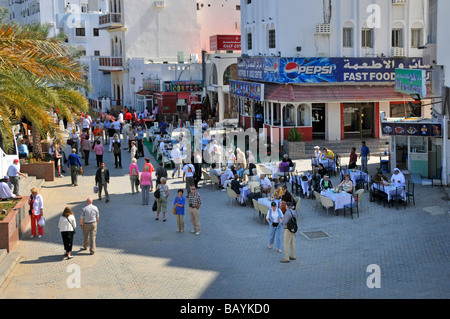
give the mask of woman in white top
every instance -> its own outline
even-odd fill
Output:
[[[66,207],[63,212],[61,217],[60,217],[58,226],[63,240],[65,255],[69,259],[74,258],[71,254],[73,245],[73,237],[75,232],[76,226],[76,221],[73,213],[69,207]]]
[[[234,164],[236,160],[236,156],[235,156],[232,148],[231,147],[228,151],[227,160],[227,165],[231,167],[233,164],[234,166]]]
[[[401,171],[397,168],[395,168],[393,172],[393,174],[391,178],[391,181],[395,187],[404,187],[406,182],[405,177]]]
[[[283,219],[283,214],[279,208],[277,206],[276,202],[272,202],[266,216],[266,219],[270,226],[269,244],[267,248],[271,249],[274,243],[276,237],[276,246],[277,250],[281,253],[282,252],[281,247],[281,222]]]
[[[175,168],[173,172],[172,173],[172,178],[174,178],[175,174],[178,173],[178,178],[180,178],[181,172],[182,161],[182,157],[180,149],[180,144],[176,144],[171,152],[172,161],[174,162]]]
[[[315,146],[314,149],[314,153],[313,157],[314,156],[312,160],[313,160],[313,165],[317,165],[316,166],[319,164],[319,160],[322,156],[322,151],[321,153],[320,148],[319,146]]]
[[[41,238],[43,235],[43,227],[39,226],[39,221],[43,216],[44,202],[42,197],[39,193],[38,187],[32,187],[31,190],[31,194],[29,198],[28,203],[30,207],[31,231],[31,239],[36,235],[36,226],[38,231],[38,238]]]

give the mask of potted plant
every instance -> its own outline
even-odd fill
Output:
[[[6,201],[4,200],[0,201],[0,249],[7,249],[8,253],[12,250],[22,234],[26,231],[30,221],[28,211],[28,197],[20,197],[15,199]]]
[[[303,133],[297,128],[292,128],[289,132],[287,139],[287,140],[284,141],[284,145],[283,149],[285,154],[288,154],[289,158],[294,160],[296,159],[300,159],[305,158],[305,144],[303,141]]]
[[[20,169],[22,173],[26,173],[30,176],[34,176],[39,179],[43,179],[46,181],[55,181],[55,164],[50,155],[45,153],[40,157],[34,157],[30,152],[30,156],[25,159],[21,160]]]

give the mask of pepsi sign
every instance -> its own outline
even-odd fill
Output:
[[[391,82],[395,81],[395,69],[426,69],[428,66],[422,64],[422,58],[302,58],[298,57],[292,58],[270,57],[258,58],[238,58],[238,74],[239,78],[251,80],[284,84],[289,83],[337,83],[382,82]]]

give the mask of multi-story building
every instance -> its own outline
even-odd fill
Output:
[[[428,0],[330,0],[318,1],[296,0],[275,1],[265,0],[241,0],[242,57],[238,63],[239,78],[245,81],[234,83],[238,95],[241,121],[245,127],[254,126],[256,113],[262,113],[269,136],[279,135],[282,144],[291,128],[295,127],[302,131],[304,140],[309,142],[314,139],[339,140],[354,138],[378,138],[382,136],[379,113],[383,111],[390,116],[410,116],[409,101],[417,104],[413,112],[416,116],[426,116],[430,113],[429,109],[422,108],[410,96],[394,91],[395,68],[424,68],[422,45],[426,43],[429,29]],[[244,88],[254,89],[259,94],[253,95]]]

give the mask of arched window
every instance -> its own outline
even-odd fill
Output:
[[[237,64],[233,64],[229,66],[228,66],[225,71],[223,75],[223,85],[229,85],[230,80],[238,78],[237,77]]]

